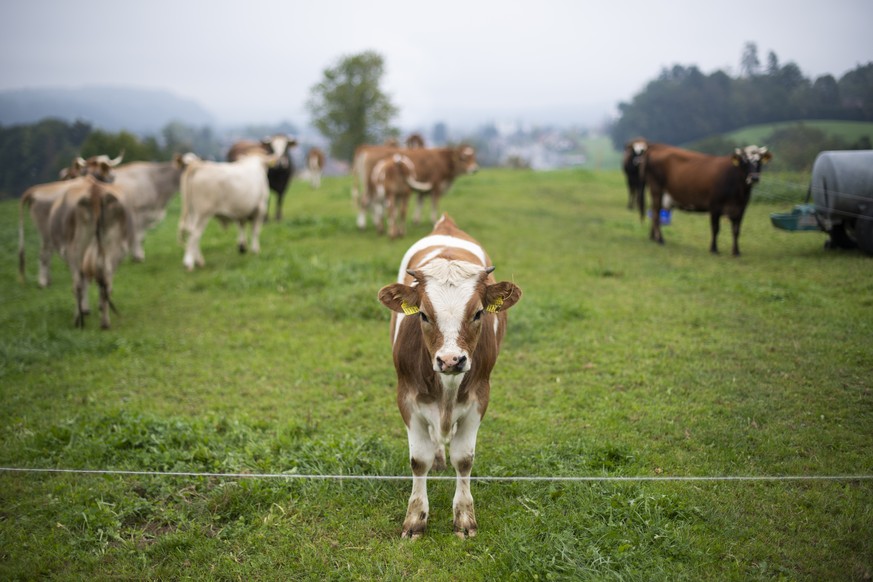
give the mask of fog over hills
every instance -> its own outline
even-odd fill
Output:
[[[138,134],[157,134],[168,123],[178,121],[190,126],[215,125],[215,116],[195,101],[177,96],[169,91],[115,86],[87,86],[80,88],[59,88],[19,89],[0,92],[0,125],[30,124],[49,117],[56,118],[71,122],[81,120],[103,130],[114,132],[124,129]]]

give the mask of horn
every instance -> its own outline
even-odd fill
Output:
[[[110,160],[108,163],[110,167],[114,167],[120,164],[123,158],[125,153],[125,149],[122,149],[118,156],[114,159]]]
[[[496,268],[496,266],[491,265],[493,266],[488,267],[485,269],[485,273],[488,274],[492,273]]]
[[[406,272],[410,275],[414,277],[416,277],[416,272],[412,269],[407,269]]]

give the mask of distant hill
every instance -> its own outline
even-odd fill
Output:
[[[89,86],[80,88],[27,89],[0,91],[0,124],[9,125],[34,123],[48,117],[70,121],[83,120],[100,129],[114,132],[122,129],[141,134],[155,134],[169,122],[178,121],[190,126],[214,125],[215,119],[213,115],[193,100],[179,97],[168,91],[114,86]]]

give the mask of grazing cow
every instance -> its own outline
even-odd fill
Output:
[[[310,183],[312,188],[320,188],[321,178],[325,163],[325,153],[319,148],[315,147],[311,147],[308,152],[306,165],[309,172]]]
[[[643,156],[647,148],[647,141],[643,138],[636,138],[625,144],[622,166],[626,177],[628,188],[628,209],[632,210],[636,205],[639,209],[641,221],[645,219],[645,183],[640,174],[640,167]]]
[[[89,281],[96,281],[99,287],[101,326],[104,330],[110,327],[109,308],[114,309],[111,299],[113,277],[118,265],[127,253],[133,240],[132,217],[125,206],[117,187],[99,181],[90,176],[71,181],[70,187],[54,201],[49,216],[52,243],[67,263],[72,276],[72,286],[76,304],[75,327],[84,327],[85,316],[89,311],[87,303],[87,290]]]
[[[409,150],[407,154],[414,164],[418,180],[424,183],[434,185],[430,190],[415,189],[418,193],[416,210],[413,219],[414,224],[420,223],[424,197],[429,195],[431,199],[431,224],[437,221],[440,197],[450,189],[455,179],[460,176],[475,174],[478,170],[475,149],[469,146],[464,145],[453,148],[426,148]]]
[[[488,405],[490,392],[490,374],[496,362],[507,323],[506,311],[521,298],[521,289],[511,282],[496,282],[491,274],[494,269],[486,252],[474,239],[459,229],[446,213],[430,235],[413,244],[402,259],[397,282],[381,288],[378,299],[393,312],[390,327],[397,381],[397,403],[407,430],[413,485],[401,537],[417,538],[425,531],[429,512],[426,479],[431,467],[439,470],[445,467],[445,445],[450,446],[450,459],[457,476],[453,508],[454,531],[461,538],[476,536],[477,526],[470,484],[478,428]]]
[[[133,216],[134,242],[131,253],[133,260],[138,262],[145,261],[144,240],[148,231],[165,218],[167,205],[175,193],[179,191],[181,174],[178,164],[171,162],[134,162],[122,165],[116,169],[114,185],[118,187],[126,206]]]
[[[418,203],[413,220],[416,224],[420,222],[424,195],[430,195],[432,199],[431,222],[436,222],[440,197],[448,190],[458,176],[475,173],[478,169],[475,151],[471,146],[462,145],[457,147],[400,149],[381,146],[360,146],[356,150],[353,166],[353,197],[357,203],[358,211],[357,225],[361,229],[365,228],[367,211],[371,210],[378,230],[378,223],[381,218],[383,201],[378,199],[369,186],[369,178],[376,163],[381,159],[395,153],[401,153],[408,157],[415,166],[416,181],[432,186],[430,190],[418,190]]]
[[[253,154],[245,156],[234,162],[217,162],[190,160],[186,166],[181,179],[182,211],[179,226],[179,237],[181,241],[186,233],[188,237],[183,263],[189,271],[205,264],[199,242],[210,218],[217,217],[225,226],[229,221],[237,222],[239,231],[238,246],[241,253],[247,251],[245,222],[252,222],[251,249],[256,254],[260,252],[259,234],[267,215],[269,192],[266,169],[283,154],[264,155]]]
[[[106,155],[90,157],[87,161],[80,158],[82,174],[77,177],[35,186],[28,188],[22,195],[19,202],[19,272],[21,281],[25,281],[25,259],[24,214],[28,209],[40,237],[39,267],[38,282],[41,288],[48,286],[51,281],[50,267],[52,254],[60,249],[55,248],[52,241],[49,217],[53,203],[67,191],[85,180],[85,176],[89,175],[99,181],[109,183],[115,179],[114,168],[121,161],[121,157],[110,159]],[[71,167],[80,165],[75,160]]]
[[[277,156],[275,163],[267,169],[268,187],[277,193],[277,204],[275,214],[276,220],[282,220],[282,210],[285,193],[291,182],[294,172],[294,164],[290,152],[298,144],[295,138],[285,135],[277,134],[270,137],[266,137],[259,142],[247,140],[241,140],[232,145],[226,157],[227,162],[234,162],[247,155],[256,154],[271,156]]]
[[[375,193],[376,199],[384,202],[376,207],[377,214],[384,207],[388,220],[388,229],[390,238],[396,238],[405,234],[405,222],[409,196],[413,189],[420,191],[428,191],[433,189],[433,184],[416,182],[416,174],[414,165],[408,156],[399,153],[395,153],[378,161],[372,170],[369,186]],[[373,218],[378,232],[382,232],[382,220],[380,216]]]
[[[660,228],[660,213],[665,191],[670,193],[674,206],[684,211],[709,212],[712,235],[710,249],[711,253],[718,253],[717,238],[722,214],[727,215],[732,225],[733,242],[732,255],[739,256],[738,241],[743,214],[750,198],[752,187],[759,181],[762,165],[770,160],[772,156],[765,147],[749,146],[743,149],[737,148],[731,156],[712,156],[667,145],[650,143],[643,159],[641,174],[650,190],[652,222],[650,238],[662,245],[664,241]]]

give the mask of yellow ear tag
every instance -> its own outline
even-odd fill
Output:
[[[497,313],[504,302],[502,297],[497,297],[494,302],[490,304],[486,307],[486,311],[490,313]]]
[[[419,313],[420,309],[416,306],[410,305],[404,301],[401,304],[401,308],[405,315],[413,315]]]

